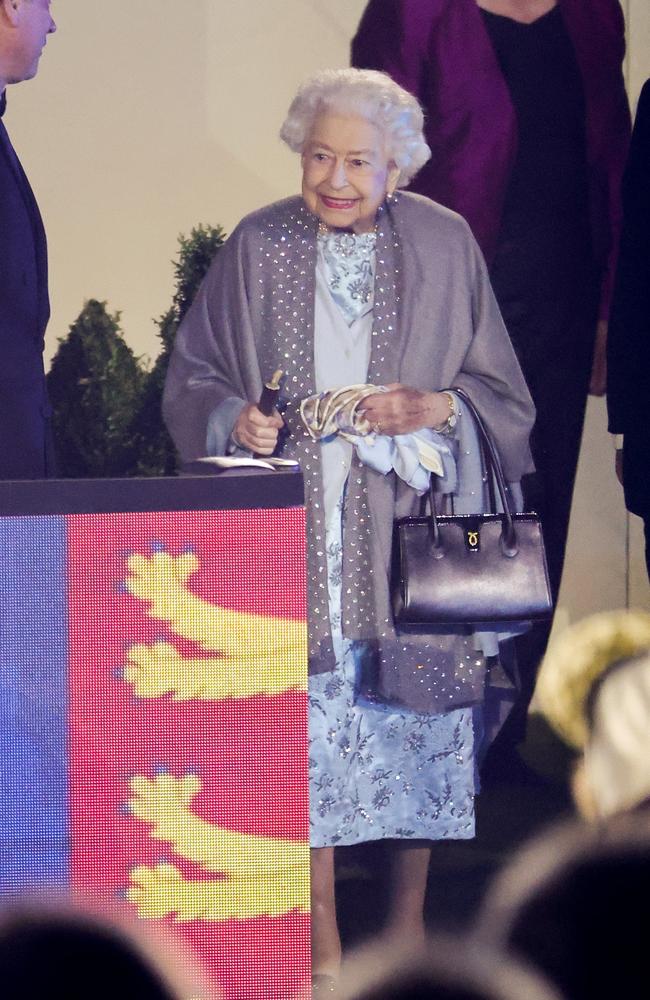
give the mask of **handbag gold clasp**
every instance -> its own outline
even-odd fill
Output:
[[[466,545],[469,551],[473,551],[476,552],[480,550],[480,534],[478,528],[468,528],[466,531]]]

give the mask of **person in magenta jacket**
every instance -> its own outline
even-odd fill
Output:
[[[357,66],[384,70],[419,99],[426,113],[425,135],[433,154],[412,188],[459,212],[469,222],[487,260],[494,290],[538,412],[531,442],[537,472],[523,481],[526,504],[542,516],[553,594],[558,597],[573,490],[588,391],[601,396],[605,388],[605,350],[607,323],[621,222],[620,185],[629,143],[630,117],[623,77],[624,17],[618,0],[407,0],[369,0],[352,45],[352,63]],[[541,625],[516,641],[519,699],[501,737],[509,752],[522,737],[537,666],[547,643],[549,626]]]

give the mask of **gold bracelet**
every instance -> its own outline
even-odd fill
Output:
[[[438,433],[445,434],[451,434],[456,426],[458,418],[455,399],[452,393],[444,389],[441,394],[447,398],[450,413],[447,418],[441,426],[432,428]]]

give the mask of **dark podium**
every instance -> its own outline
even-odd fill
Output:
[[[45,896],[54,889],[100,900],[154,928],[169,924],[198,953],[222,997],[290,997],[309,976],[308,796],[307,787],[305,528],[302,477],[294,472],[246,472],[161,479],[0,482],[0,882],[5,899],[34,889]]]

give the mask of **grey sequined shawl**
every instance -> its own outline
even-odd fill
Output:
[[[286,372],[279,404],[289,431],[281,454],[299,459],[304,477],[308,513],[309,633],[310,671],[317,673],[334,668],[329,619],[320,448],[303,430],[297,411],[300,400],[315,392],[313,343],[317,222],[297,196],[259,210],[243,220],[220,251],[178,333],[168,373],[163,405],[164,418],[184,462],[206,454],[206,429],[211,412],[228,399],[258,400],[264,379],[278,367]],[[381,208],[378,218],[372,342],[368,381],[377,384],[399,382],[426,391],[459,385],[470,395],[497,441],[507,478],[514,482],[533,468],[527,441],[534,417],[533,405],[496,304],[481,255],[466,223],[459,216],[420,196],[399,192]],[[413,491],[394,477],[377,474],[353,459],[344,508],[344,575],[342,621],[345,637],[370,642],[380,671],[382,663],[405,670],[426,669],[436,693],[430,707],[447,708],[480,700],[483,680],[468,666],[467,641],[453,635],[404,638],[394,632],[389,604],[388,583],[393,517],[414,513],[418,501]]]

